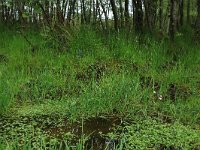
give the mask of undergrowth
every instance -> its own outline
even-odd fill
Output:
[[[199,110],[200,82],[200,50],[200,45],[195,45],[184,34],[177,35],[176,39],[177,43],[171,44],[164,40],[160,40],[147,35],[143,37],[136,35],[130,35],[128,41],[125,34],[121,34],[117,37],[111,31],[107,36],[103,35],[89,27],[82,27],[71,32],[66,29],[60,29],[59,32],[67,33],[66,42],[62,47],[62,41],[54,41],[55,37],[50,34],[45,30],[41,33],[31,30],[23,30],[26,38],[32,42],[35,47],[34,51],[23,35],[13,30],[9,30],[1,25],[0,32],[0,51],[0,112],[2,116],[34,116],[48,114],[48,115],[55,114],[65,115],[72,120],[79,120],[106,114],[111,114],[131,118],[143,118],[144,122],[139,125],[138,129],[144,132],[145,137],[135,133],[136,125],[129,125],[130,134],[126,135],[128,142],[128,147],[136,146],[134,147],[144,149],[148,147],[168,146],[181,147],[186,149],[190,149],[190,140],[197,137],[194,130],[199,127],[199,122],[200,114]],[[149,117],[153,119],[161,121],[163,123],[148,122]],[[168,126],[162,123],[173,124]],[[53,40],[47,37],[54,37]],[[190,126],[191,130],[186,127]],[[179,122],[178,126],[175,122]]]

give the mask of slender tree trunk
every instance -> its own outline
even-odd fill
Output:
[[[183,26],[184,19],[183,21],[184,17],[184,0],[180,0],[180,9],[179,7],[180,11],[180,26]]]
[[[118,32],[119,28],[118,21],[117,9],[115,4],[115,0],[110,0],[111,5],[113,13],[114,19],[114,27],[116,32]]]
[[[17,8],[18,14],[18,20],[21,24],[22,22],[22,18],[23,20],[22,15],[22,5],[20,1],[16,1]],[[6,16],[7,16],[7,15],[6,14]]]
[[[133,10],[132,14],[133,12],[132,19],[132,23],[134,29],[135,23],[135,8],[136,10],[135,4],[135,0],[132,0],[132,12]]]
[[[45,4],[44,8],[45,14],[44,16],[47,23],[50,23],[50,18],[49,5],[49,1],[47,0],[45,0]]]
[[[73,0],[72,8],[73,20],[72,18],[73,24],[74,26],[75,24],[75,16],[76,12],[75,14],[76,10],[75,12],[76,7],[75,7],[77,0]],[[77,8],[78,8],[78,7],[77,6]]]
[[[30,13],[29,18],[29,23],[33,24],[32,23],[32,15],[33,7],[31,5],[29,9],[29,15]]]
[[[180,10],[180,6],[179,8],[180,4],[180,0],[174,0],[174,14],[173,12],[174,16],[174,32],[177,30],[179,30],[180,24],[180,12],[179,14]]]
[[[96,23],[96,15],[97,17],[96,12],[96,7],[95,0],[93,0],[93,25],[97,24]]]
[[[0,7],[1,5],[0,10],[0,21],[4,21],[4,1],[2,0],[1,1]]]
[[[67,24],[70,25],[72,13],[72,8],[73,10],[72,6],[73,8],[72,3],[72,2],[73,1],[69,0],[69,4],[67,14]],[[66,5],[66,11],[67,9],[67,3]]]
[[[148,29],[151,30],[150,19],[150,13],[152,12],[149,12],[149,6],[147,2],[147,0],[144,0],[145,14],[145,16],[147,24]]]
[[[156,20],[157,14],[157,10],[160,10],[156,7],[158,7],[158,0],[152,0],[154,1],[150,0],[143,0],[143,2],[145,9],[145,16],[147,24],[148,27],[151,32],[154,28],[155,29]]]
[[[2,22],[3,18],[2,13],[3,15],[3,1],[1,0],[0,3],[0,24]]]
[[[56,10],[57,20],[59,24],[61,24],[65,21],[64,20],[62,13],[60,0],[57,0],[56,5]]]
[[[16,8],[16,4],[14,0],[13,1],[13,7],[14,11],[13,16],[14,21],[18,20],[17,19]],[[32,12],[29,13],[32,14]],[[29,17],[32,18],[32,16]]]
[[[73,23],[74,26],[75,9],[76,0],[69,0],[68,3],[67,5],[66,3],[66,9],[67,11],[67,6],[69,3],[67,14],[67,22],[69,26],[72,19]]]
[[[200,42],[200,0],[197,0],[196,4],[197,2],[197,13],[196,24],[196,28],[195,37],[198,43]]]
[[[37,2],[37,3],[42,11],[43,16],[43,20],[45,20],[46,21],[48,26],[51,28],[51,24],[46,13],[45,9],[42,4],[38,1]],[[38,14],[39,16],[39,23],[43,22],[42,21],[42,17],[40,13]]]
[[[33,9],[33,21],[34,25],[37,25],[38,21],[37,23],[37,15],[35,11]]]
[[[83,2],[81,0],[81,24],[82,24],[86,23],[84,21],[84,19],[83,6]],[[78,10],[77,11],[78,13]]]
[[[89,3],[89,10],[88,21],[89,25],[91,22],[92,10],[92,0],[90,0]]]
[[[168,26],[169,32],[168,30],[169,34],[169,37],[171,41],[174,41],[174,31],[175,33],[174,29],[175,31],[174,27],[175,28],[174,11],[175,7],[174,9],[174,0],[169,0],[170,5],[169,20],[169,28]]]
[[[120,16],[121,28],[123,28],[124,24],[124,20],[123,11],[122,0],[119,0],[120,10]]]
[[[82,14],[83,23],[87,23],[86,9],[85,4],[85,0],[82,0],[82,10],[83,16]]]
[[[159,29],[162,30],[162,26],[163,14],[163,0],[159,0]]]
[[[71,9],[71,5],[70,5],[71,0],[67,0],[65,1],[65,0],[63,0],[63,6],[62,6],[63,8],[62,9],[63,18],[65,19],[66,16],[66,12],[71,11],[71,10],[69,10],[69,6],[70,6]],[[67,10],[68,9],[68,11]],[[69,5],[69,6],[68,5]],[[68,7],[68,8],[67,7]]]
[[[125,14],[124,12],[125,20],[125,24],[128,28],[129,26],[129,0],[125,0]]]
[[[51,4],[50,9],[50,18],[51,22],[53,22],[55,18],[54,17],[54,3],[52,1],[51,3],[50,6]]]
[[[11,21],[14,25],[15,20],[14,15],[15,11],[14,13],[14,1],[13,0],[11,1],[11,5],[10,18],[10,23]]]
[[[105,6],[102,1],[103,0],[100,0],[101,6],[104,14],[106,27],[104,28],[108,29],[108,16],[106,11]]]
[[[80,19],[79,10],[79,3],[77,3],[76,11],[77,17],[77,21],[79,24]]]
[[[100,24],[101,24],[103,31],[105,31],[105,27],[102,20],[101,12],[98,0],[96,2],[97,8],[96,8],[98,12]]]
[[[135,30],[138,32],[142,32],[143,26],[143,16],[142,1],[140,0],[133,0],[135,8]]]
[[[190,24],[190,0],[187,0],[187,24]]]

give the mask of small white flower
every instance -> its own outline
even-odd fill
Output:
[[[163,96],[161,95],[159,95],[159,100],[162,100],[163,98]]]
[[[156,94],[156,91],[153,91],[154,94]]]

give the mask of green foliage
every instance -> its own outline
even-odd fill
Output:
[[[0,112],[1,113],[7,109],[10,103],[11,99],[11,91],[9,85],[10,87],[9,82],[9,80],[5,77],[4,73],[0,71],[0,109],[1,107]]]
[[[99,57],[100,54],[103,54],[104,50],[104,47],[100,38],[92,28],[88,26],[84,26],[79,29],[74,33],[69,45],[70,51],[71,53],[80,58],[88,56],[93,57]]]
[[[127,149],[134,145],[136,149],[157,148],[160,146],[173,146],[177,148],[190,149],[198,144],[199,132],[195,133],[192,129],[198,126],[199,117],[199,102],[200,90],[199,85],[200,77],[199,66],[200,60],[199,45],[193,45],[184,34],[176,37],[177,44],[171,45],[166,41],[159,41],[147,35],[143,37],[137,35],[133,35],[126,39],[124,35],[119,34],[117,38],[114,33],[108,33],[108,40],[90,27],[81,27],[70,32],[64,28],[57,28],[52,34],[49,29],[45,30],[47,35],[41,35],[37,32],[31,29],[23,31],[27,36],[38,48],[34,53],[30,49],[30,47],[22,36],[12,31],[7,31],[3,25],[0,29],[1,42],[0,49],[0,55],[2,59],[0,62],[0,109],[4,116],[27,116],[48,115],[55,114],[67,116],[70,120],[75,120],[86,119],[92,116],[97,116],[107,114],[112,114],[133,120],[137,119],[146,121],[139,121],[135,124],[131,122],[127,128],[129,132],[122,137],[127,139]],[[13,140],[1,142],[0,149],[14,149],[19,141],[13,137]],[[83,140],[77,147],[83,150]],[[30,143],[32,137],[23,138]],[[150,120],[149,117],[160,120],[160,122]],[[40,145],[38,140],[37,145],[43,147],[44,143]],[[30,145],[25,142],[25,149]],[[29,131],[30,135],[36,131]],[[27,125],[24,130],[28,129]],[[190,29],[187,29],[189,34]]]
[[[143,121],[137,121],[137,123],[130,126],[127,126],[128,133],[125,137],[127,141],[126,148],[127,149],[134,149],[138,150],[143,149],[167,149],[169,148],[176,149],[191,150],[197,148],[199,148],[198,147],[200,143],[200,132],[190,129],[190,127],[186,127],[177,123],[170,125],[172,124],[165,124],[158,122],[154,120],[145,120]]]

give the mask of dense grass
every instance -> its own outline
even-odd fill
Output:
[[[199,129],[200,107],[200,71],[200,45],[194,45],[190,39],[191,35],[178,34],[176,38],[176,43],[171,44],[164,40],[159,40],[148,35],[144,36],[130,36],[128,41],[126,35],[120,34],[117,38],[111,33],[107,34],[108,39],[99,33],[88,27],[77,29],[72,33],[68,33],[70,38],[66,38],[66,43],[59,43],[48,37],[48,33],[42,31],[42,35],[38,32],[28,29],[23,31],[27,37],[36,47],[35,52],[32,54],[31,48],[22,35],[14,30],[9,30],[1,25],[0,33],[0,108],[2,117],[32,116],[36,116],[56,114],[63,116],[67,116],[72,121],[110,114],[131,120],[138,120],[137,126],[142,129],[142,134],[151,136],[150,141],[134,133],[136,127],[134,123],[127,125],[130,134],[120,135],[123,138],[127,139],[127,149],[135,145],[135,149],[146,149],[151,147],[158,148],[162,144],[166,146],[182,147],[184,149],[191,149],[199,145],[200,133],[195,129]],[[9,147],[2,140],[2,149],[15,149],[13,141],[17,143],[17,139],[14,138]],[[82,149],[84,144],[84,140],[79,142],[77,149]],[[25,144],[25,150],[29,145],[31,150],[31,144]],[[178,138],[173,133],[174,129],[177,133]],[[155,139],[163,138],[164,141]],[[39,147],[45,146],[40,143]]]

